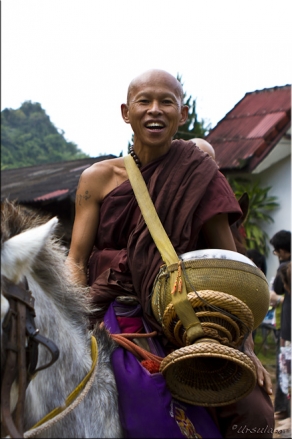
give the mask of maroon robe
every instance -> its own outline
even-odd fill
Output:
[[[200,232],[203,224],[217,214],[227,212],[230,225],[240,218],[242,212],[226,179],[219,171],[214,161],[191,142],[174,140],[167,154],[143,167],[141,171],[159,216],[170,239],[178,255],[193,250],[207,247]],[[100,218],[94,250],[89,261],[89,279],[90,291],[94,304],[99,310],[93,318],[93,322],[102,319],[111,302],[119,295],[136,294],[140,300],[145,318],[157,331],[162,330],[151,313],[151,294],[153,282],[160,266],[163,262],[144,221],[132,190],[129,179],[105,196],[100,211]],[[274,424],[273,409],[270,399],[263,389],[257,386],[249,395],[236,403],[221,407],[209,409],[223,436],[227,438],[242,437],[260,437],[271,438]]]
[[[203,224],[215,215],[221,213],[228,213],[230,225],[241,216],[241,210],[230,187],[225,178],[219,171],[214,161],[191,142],[175,140],[165,155],[143,167],[141,171],[160,219],[178,255],[199,248],[199,233]],[[105,197],[100,209],[100,218],[94,250],[91,256],[89,266],[89,282],[94,303],[100,310],[94,318],[102,318],[111,301],[118,295],[134,294],[139,297],[145,317],[155,329],[160,330],[160,327],[152,315],[150,301],[152,286],[156,275],[163,262],[141,214],[128,179]]]

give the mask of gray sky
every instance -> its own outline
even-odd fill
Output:
[[[131,128],[123,122],[120,113],[120,106],[126,99],[127,87],[132,78],[150,68],[161,68],[175,75],[180,72],[186,93],[197,99],[198,116],[214,127],[247,92],[291,83],[292,64],[291,59],[291,20],[292,0],[154,0],[2,0],[2,89],[1,108],[17,108],[26,100],[40,103],[57,127],[64,130],[66,139],[75,142],[81,150],[91,155],[127,153],[127,142],[131,140]]]

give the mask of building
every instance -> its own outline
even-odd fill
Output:
[[[263,228],[269,237],[281,229],[291,230],[291,85],[280,86],[247,93],[234,107],[209,133],[206,140],[212,144],[220,170],[224,175],[234,177],[244,177],[254,181],[258,181],[261,187],[271,187],[268,195],[277,196],[280,207],[271,213],[274,222],[270,224],[263,224]],[[274,274],[278,266],[277,258],[270,252],[267,261],[267,277],[269,281]]]
[[[60,223],[59,233],[65,246],[70,246],[72,228],[75,214],[75,198],[77,186],[80,176],[83,171],[94,163],[116,157],[112,155],[93,158],[87,158],[76,160],[52,163],[6,170],[1,171],[1,200],[7,198],[10,200],[16,200],[21,204],[29,207],[38,209],[40,212],[49,214],[51,216],[58,216]]]

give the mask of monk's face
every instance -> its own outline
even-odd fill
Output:
[[[154,70],[143,74],[134,80],[130,85],[128,93],[128,103],[122,105],[122,115],[126,123],[130,123],[135,135],[135,144],[138,142],[141,146],[145,145],[169,147],[172,139],[177,131],[179,126],[184,124],[188,115],[188,107],[182,105],[182,91],[181,86],[177,80],[171,75],[166,72],[158,70]]]

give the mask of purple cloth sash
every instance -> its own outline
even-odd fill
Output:
[[[122,425],[125,437],[130,438],[183,438],[187,437],[218,438],[222,437],[212,418],[205,408],[188,404],[174,399],[167,388],[166,383],[161,373],[150,374],[140,363],[133,354],[119,346],[112,355],[111,361],[115,376],[118,391],[120,420]],[[110,306],[104,318],[105,327],[112,333],[121,333],[115,314],[114,301]]]

